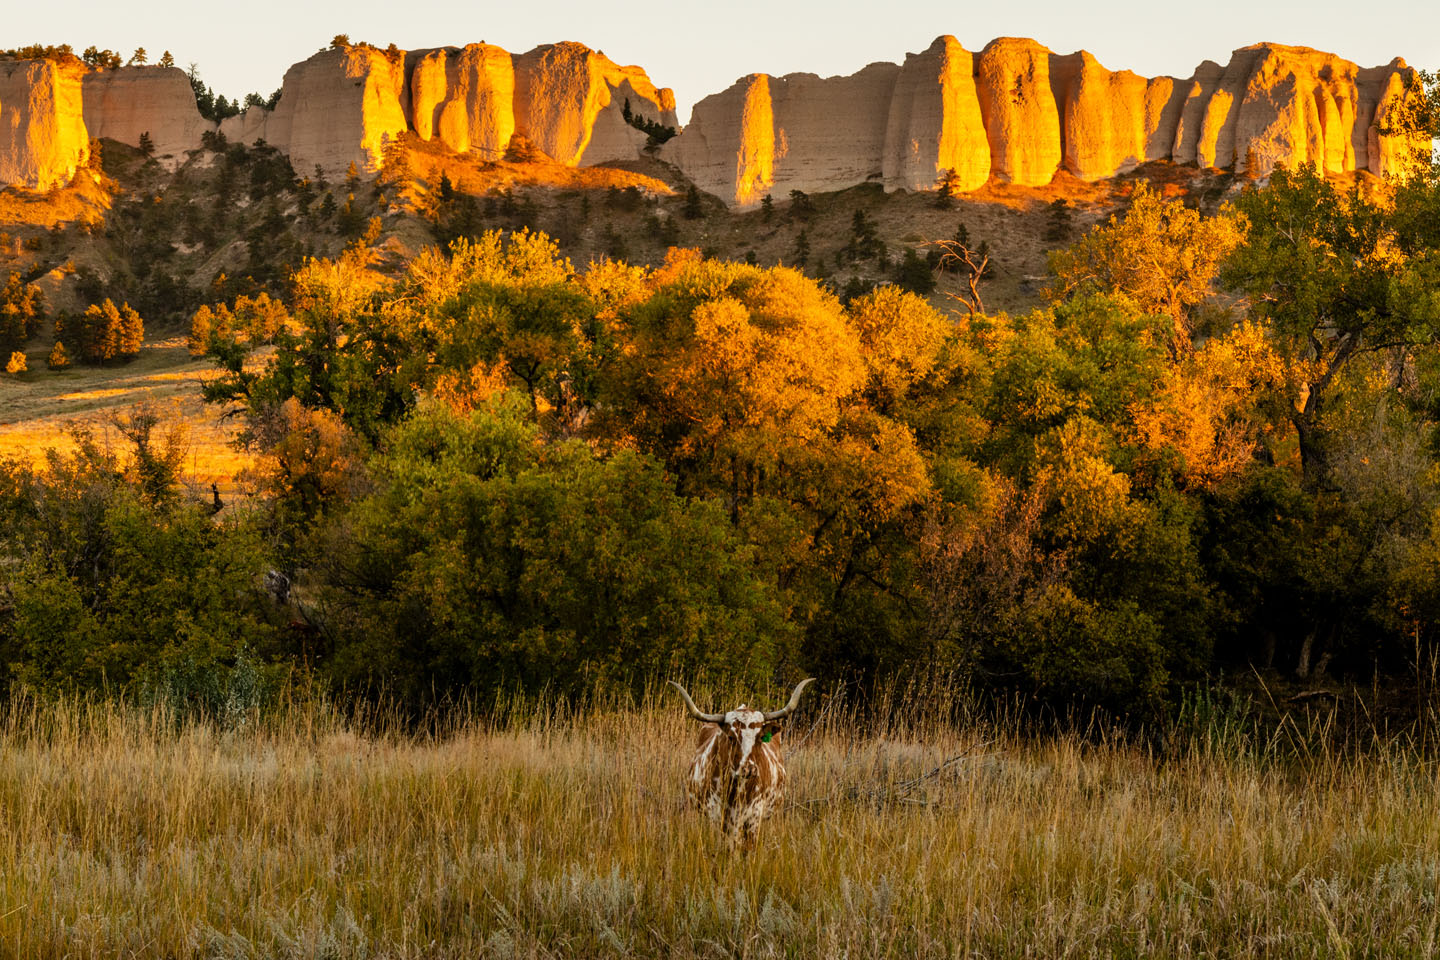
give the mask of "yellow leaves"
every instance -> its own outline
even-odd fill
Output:
[[[949,323],[924,299],[894,286],[878,288],[851,303],[848,309],[849,317],[859,336],[861,353],[877,386],[893,395],[902,394],[909,385],[928,375],[933,369],[949,328]]]
[[[332,320],[352,313],[368,301],[384,284],[383,278],[352,258],[342,257],[337,260],[309,258],[293,278],[293,293],[296,312]]]
[[[361,446],[353,433],[333,410],[307,408],[292,396],[256,421],[252,427],[263,450],[258,470],[252,476],[280,501],[292,504],[308,516],[326,503],[343,498],[354,492],[362,472]]]
[[[1130,501],[1131,482],[1127,476],[1116,471],[1106,458],[1108,439],[1102,425],[1083,417],[1074,417],[1037,440],[1037,459],[1040,464],[1036,485],[1057,508],[1054,528],[1064,539],[1087,541],[1108,537],[1122,539],[1139,522],[1142,506]]]
[[[1261,328],[1245,322],[1222,337],[1209,340],[1198,352],[1167,368],[1164,379],[1149,397],[1132,407],[1134,440],[1142,449],[1157,456],[1178,455],[1178,463],[1170,464],[1188,484],[1211,485],[1236,473],[1252,460],[1254,447],[1262,426],[1251,417],[1256,396],[1281,388],[1289,381],[1290,371],[1286,360],[1275,350]]]
[[[1071,247],[1051,254],[1050,268],[1057,282],[1047,293],[1057,302],[1089,287],[1131,298],[1144,312],[1167,315],[1175,321],[1178,340],[1189,342],[1191,310],[1206,300],[1222,262],[1246,239],[1247,220],[1227,204],[1216,217],[1207,217],[1176,202],[1167,202],[1142,183],[1136,187],[1130,208],[1122,219],[1118,214]]]

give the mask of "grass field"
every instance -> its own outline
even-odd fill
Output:
[[[252,462],[250,456],[231,445],[240,424],[234,419],[225,419],[221,408],[202,403],[201,381],[215,372],[210,362],[189,357],[183,337],[148,342],[136,360],[104,367],[75,365],[61,372],[46,368],[49,345],[34,340],[27,352],[29,371],[17,376],[0,376],[0,457],[14,457],[34,463],[42,462],[46,449],[73,450],[72,428],[78,426],[92,431],[100,440],[122,450],[125,443],[113,426],[114,417],[128,415],[140,404],[150,404],[162,414],[161,430],[181,429],[189,451],[182,470],[186,480],[208,491],[208,484],[215,481],[226,491],[237,473]]]
[[[969,957],[1255,957],[1434,956],[1440,930],[1440,793],[1435,766],[1404,746],[1379,744],[1355,754],[1330,751],[1293,736],[1256,743],[1223,735],[1162,755],[1118,743],[1062,737],[1021,740],[979,723],[954,727],[910,721],[859,723],[819,694],[788,735],[791,804],[764,827],[758,851],[733,854],[681,799],[694,726],[668,698],[631,709],[601,702],[579,710],[526,707],[501,724],[448,716],[430,736],[405,735],[383,722],[353,723],[312,704],[223,724],[181,723],[161,710],[12,701],[0,721],[0,953],[8,957]]]

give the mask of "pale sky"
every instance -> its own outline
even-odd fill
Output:
[[[1370,67],[1402,55],[1413,67],[1440,69],[1440,0],[1389,0],[1378,7],[1363,3],[1217,0],[1197,5],[1135,0],[1030,0],[1029,4],[941,2],[937,0],[848,0],[789,2],[778,0],[547,2],[495,2],[268,0],[216,5],[198,0],[68,0],[64,4],[8,3],[0,23],[0,46],[70,43],[78,52],[92,44],[126,54],[143,45],[154,62],[168,48],[182,67],[194,61],[216,92],[235,98],[253,90],[265,96],[280,86],[285,68],[322,48],[337,32],[384,47],[392,42],[405,49],[488,41],[518,54],[540,43],[574,40],[599,49],[620,63],[642,65],[657,85],[673,87],[683,124],[694,102],[751,72],[849,74],[874,61],[900,62],[942,34],[954,34],[967,49],[978,50],[996,36],[1031,36],[1060,54],[1086,48],[1110,69],[1188,77],[1204,58],[1226,63],[1231,50],[1262,40],[1316,47]]]

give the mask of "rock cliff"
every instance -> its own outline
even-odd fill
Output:
[[[63,63],[46,60],[0,62],[0,187],[15,184],[34,190],[46,190],[69,182],[89,155],[89,139],[83,117],[82,79],[85,68],[77,62]]]
[[[656,88],[640,68],[620,65],[576,42],[546,45],[517,56],[493,45],[484,43],[409,52],[387,52],[363,45],[322,51],[287,71],[274,113],[253,109],[221,125],[226,137],[248,143],[260,138],[289,155],[297,171],[319,166],[328,173],[343,173],[353,161],[361,172],[380,169],[386,144],[408,131],[425,141],[439,140],[455,152],[472,152],[488,161],[503,157],[513,134],[520,134],[555,160],[572,165],[637,158],[648,137],[622,117],[627,101],[634,116],[677,127],[672,91]]]
[[[133,146],[139,146],[141,135],[148,133],[156,157],[174,159],[198,145],[203,131],[215,127],[198,112],[192,87],[185,72],[175,67],[139,66],[89,72],[83,78],[84,123],[91,139],[107,138]]]
[[[393,56],[370,46],[325,49],[286,71],[279,100],[273,111],[253,108],[223,124],[220,131],[231,139],[249,143],[262,139],[288,156],[296,170],[308,172],[317,166],[330,174],[344,173],[352,163],[362,172],[375,172],[381,168],[385,146],[410,128],[400,101],[405,84],[404,55]]]
[[[516,131],[558,162],[574,165],[637,157],[648,136],[624,120],[625,102],[629,101],[631,114],[672,127],[678,127],[672,91],[654,87],[641,67],[621,66],[579,43],[544,45],[514,58],[514,106]]]
[[[846,77],[752,74],[695,104],[689,124],[661,153],[703,189],[741,207],[759,203],[767,194],[838,189],[874,180],[889,189],[929,189],[949,170],[962,191],[992,181],[1039,187],[1061,170],[1087,181],[1113,176],[1148,161],[1163,160],[1266,176],[1279,164],[1308,165],[1331,175],[1364,169],[1381,176],[1401,171],[1416,146],[1389,133],[1414,72],[1401,59],[1372,69],[1312,49],[1261,43],[1235,51],[1225,66],[1207,60],[1186,80],[1110,71],[1087,52],[1058,55],[1032,40],[1001,37],[974,54],[946,35],[900,64],[876,63]],[[407,134],[489,160],[501,158],[516,134],[561,163],[580,165],[635,158],[648,148],[644,123],[678,127],[672,91],[656,87],[640,67],[618,65],[597,51],[567,41],[516,55],[485,43],[406,52],[360,45],[324,50],[287,70],[275,110],[253,107],[219,126],[228,139],[248,143],[262,139],[289,155],[297,171],[379,170],[388,144]],[[186,75],[173,68],[139,67],[94,71],[73,60],[0,62],[0,183],[43,189],[69,179],[86,157],[90,138],[110,138],[136,146],[146,132],[161,157],[179,158],[215,126],[200,117]]]
[[[501,159],[515,129],[514,99],[515,79],[512,56],[502,49],[488,44],[472,44],[460,49],[449,48],[420,52],[410,72],[410,102],[412,127],[418,137],[426,141],[438,139],[455,152],[473,152],[487,160]]]
[[[1062,169],[1086,181],[1110,177],[1148,161],[1165,160],[1268,177],[1277,164],[1311,166],[1330,175],[1365,169],[1380,176],[1400,171],[1416,146],[1384,133],[1406,94],[1405,80],[1414,73],[1401,59],[1372,69],[1311,49],[1263,43],[1235,51],[1226,67],[1206,60],[1188,80],[1109,71],[1087,52],[1059,56],[1030,39],[999,38],[974,55],[946,35],[898,68],[876,63],[849,77],[751,75],[696,104],[690,123],[663,153],[704,189],[739,207],[758,203],[767,192],[782,195],[790,189],[836,189],[879,178],[887,189],[929,189],[949,169],[966,191],[992,180],[1029,186],[1045,185]]]

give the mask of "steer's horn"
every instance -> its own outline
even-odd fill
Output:
[[[684,701],[690,714],[696,719],[702,722],[713,723],[721,723],[724,719],[724,714],[707,714],[700,711],[686,690],[680,685],[673,681],[666,681],[676,689]]]
[[[776,711],[764,713],[763,717],[765,721],[772,721],[785,717],[795,709],[798,704],[801,695],[805,687],[815,681],[813,677],[801,681],[794,689],[786,706]]]

